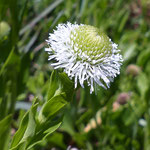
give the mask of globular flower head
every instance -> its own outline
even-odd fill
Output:
[[[49,34],[49,38],[47,41],[49,48],[46,48],[49,54],[49,60],[53,59],[57,62],[50,64],[55,67],[53,69],[63,68],[70,78],[74,80],[75,84],[75,88],[77,87],[78,81],[83,88],[85,81],[90,86],[90,90],[91,94],[94,90],[94,87],[98,85],[104,87],[104,88],[109,87],[110,83],[116,75],[120,73],[120,68],[122,60],[122,56],[119,53],[120,50],[118,49],[116,44],[111,41],[108,36],[97,28],[89,25],[84,25],[72,24],[68,22],[67,24],[59,24],[54,32],[54,33]]]
[[[121,105],[122,105],[126,104],[129,99],[130,99],[131,95],[130,93],[122,92],[124,93],[120,93],[117,98],[116,102],[117,102]]]
[[[129,76],[130,75],[134,77],[140,74],[141,70],[142,69],[138,66],[133,64],[131,64],[127,66],[126,72]]]

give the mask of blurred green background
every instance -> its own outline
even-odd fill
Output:
[[[81,89],[77,90],[72,101],[66,108],[62,126],[55,132],[49,136],[42,142],[35,146],[32,150],[65,150],[69,146],[85,150],[150,150],[150,0],[0,0],[0,145],[1,149],[10,142],[20,123],[22,116],[30,107],[34,97],[38,97],[42,106],[46,98],[49,79],[51,73],[53,69],[48,61],[48,54],[43,50],[46,46],[45,40],[48,38],[48,33],[53,31],[59,23],[73,22],[92,25],[102,29],[114,42],[118,44],[124,59],[120,74],[111,85],[110,89],[106,90],[100,88],[97,94],[89,94],[89,88]],[[2,120],[9,117],[11,113],[14,116],[3,126]]]

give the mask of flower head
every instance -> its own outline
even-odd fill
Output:
[[[130,75],[134,77],[140,74],[141,70],[142,69],[138,66],[133,64],[131,64],[127,66],[126,72],[129,76]]]
[[[116,44],[111,41],[107,36],[107,35],[102,32],[97,28],[89,25],[84,25],[72,24],[68,22],[67,24],[59,24],[54,32],[54,33],[49,34],[49,38],[47,41],[49,48],[46,48],[49,54],[49,60],[55,59],[57,61],[51,64],[55,69],[59,68],[63,68],[70,78],[73,79],[74,77],[75,85],[76,89],[78,81],[83,88],[86,81],[90,87],[90,93],[94,92],[94,87],[98,85],[104,87],[104,88],[109,87],[110,83],[116,75],[120,73],[120,68],[122,60],[122,56],[120,54]]]

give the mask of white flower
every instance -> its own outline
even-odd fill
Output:
[[[49,34],[49,38],[47,41],[49,48],[46,48],[46,52],[47,50],[49,55],[49,60],[54,60],[57,62],[50,64],[55,68],[53,69],[63,68],[65,73],[67,73],[70,79],[74,79],[75,85],[75,89],[77,86],[78,81],[83,88],[86,81],[90,87],[90,93],[94,92],[94,87],[98,85],[104,88],[109,87],[110,83],[116,75],[120,73],[120,68],[122,60],[122,56],[120,54],[116,44],[111,41],[106,35],[97,28],[88,25],[84,25],[72,24],[68,22],[67,24],[59,24],[54,32],[54,33]]]
[[[71,146],[68,146],[67,150],[80,150],[76,148],[75,147],[71,148]]]
[[[144,128],[147,124],[146,120],[141,118],[141,120],[140,118],[138,122],[139,124],[139,125],[143,126]]]

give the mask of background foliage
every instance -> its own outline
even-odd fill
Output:
[[[97,149],[106,150],[150,150],[150,55],[150,0],[53,0],[0,0],[0,149],[3,150],[13,149],[52,150],[66,149],[70,145],[79,149],[84,149],[93,150]],[[48,33],[53,31],[58,23],[65,23],[67,21],[93,25],[105,31],[110,38],[116,43],[118,43],[123,55],[124,61],[120,74],[111,85],[111,88],[107,90],[100,88],[96,95],[94,94],[90,95],[88,88],[76,90],[71,102],[71,97],[66,97],[66,92],[72,95],[72,88],[68,91],[64,90],[64,86],[72,87],[72,83],[68,81],[64,74],[54,73],[58,80],[52,76],[50,84],[53,88],[49,89],[49,78],[53,70],[49,65],[47,60],[48,56],[44,49],[46,47],[45,40],[48,36]],[[62,89],[58,91],[59,86],[55,82],[59,80]],[[64,112],[63,122],[61,126],[62,116]],[[57,94],[52,89],[58,90]],[[57,102],[58,96],[61,101]],[[52,92],[47,95],[48,90]],[[52,132],[59,127],[56,132]]]

